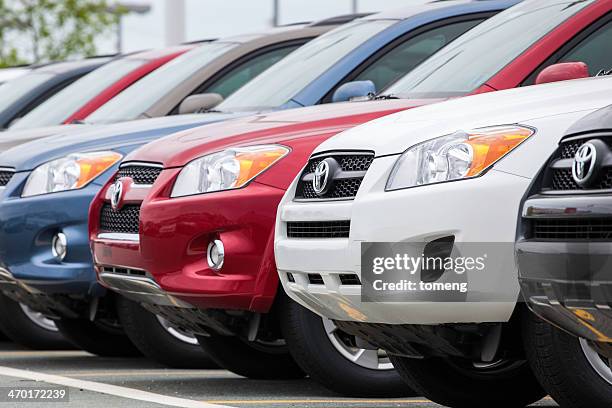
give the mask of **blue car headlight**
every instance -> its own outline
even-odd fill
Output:
[[[101,151],[97,152],[74,153],[61,158],[50,161],[39,166],[33,170],[27,180],[21,196],[26,197],[56,192],[78,189],[84,187],[101,174],[122,159],[122,155],[116,152],[110,151]]]

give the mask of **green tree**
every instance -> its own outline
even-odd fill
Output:
[[[111,14],[107,0],[0,0],[0,66],[7,66],[25,62],[32,63],[54,61],[95,55],[97,51],[95,41],[99,36],[112,35],[112,30],[121,14],[126,11],[116,8]]]

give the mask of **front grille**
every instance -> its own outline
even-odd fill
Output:
[[[128,177],[132,178],[135,184],[152,185],[155,181],[161,172],[163,168],[157,166],[135,165],[127,165],[120,168],[115,177],[115,181],[116,180],[123,177]]]
[[[572,173],[572,169],[554,169],[552,172],[552,190],[572,190],[579,189],[579,187],[573,179]]]
[[[571,169],[552,169],[552,190],[558,191],[567,190],[582,190],[580,188],[573,178]],[[588,188],[591,190],[612,189],[612,168],[602,168],[602,173],[597,181]]]
[[[346,179],[344,180],[338,180],[333,187],[325,196],[325,198],[351,198],[355,196],[360,186],[362,179]],[[295,198],[313,199],[320,198],[315,192],[311,183],[304,183],[301,196]]]
[[[14,174],[14,171],[8,170],[3,170],[1,171],[0,172],[0,187],[3,187],[7,185],[11,179]]]
[[[571,219],[534,219],[530,220],[531,228],[531,237],[536,239],[547,240],[612,240],[612,218],[573,218]]]
[[[586,187],[580,187],[574,180],[572,174],[572,167],[575,155],[579,148],[585,143],[591,140],[596,139],[603,141],[608,147],[609,150],[612,146],[612,136],[605,134],[590,134],[582,136],[578,139],[574,139],[563,141],[550,161],[543,179],[541,191],[545,193],[551,193],[575,190],[587,192],[597,190],[612,189],[612,167],[603,167],[598,170],[597,178]]]
[[[297,187],[295,199],[305,199],[309,200],[318,199],[351,199],[355,197],[363,179],[374,158],[373,153],[332,153],[321,155],[310,159],[302,175]],[[331,186],[322,196],[315,193],[312,183],[316,167],[319,163],[328,158],[333,158],[338,164],[340,170],[338,174],[330,179]]]
[[[123,233],[128,233],[139,234],[139,219],[140,205],[124,205],[120,210],[113,210],[109,204],[105,204],[102,208],[100,218],[100,229],[102,232]]]
[[[559,157],[564,159],[571,158],[569,159],[574,158],[574,157],[578,149],[583,143],[584,142],[580,140],[578,141],[572,141],[564,143],[561,146]]]
[[[287,236],[290,238],[348,238],[350,227],[350,221],[320,221],[315,222],[287,222]]]

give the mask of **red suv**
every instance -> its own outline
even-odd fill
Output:
[[[612,56],[597,51],[610,42],[610,1],[566,1],[545,4],[529,0],[493,17],[462,36],[392,86],[377,101],[320,106],[245,118],[190,130],[154,142],[127,156],[114,180],[104,187],[90,207],[90,240],[100,283],[124,296],[118,313],[128,335],[147,355],[164,354],[163,340],[146,335],[147,319],[142,307],[197,335],[201,345],[218,364],[241,375],[255,378],[294,377],[308,373],[312,378],[337,391],[354,395],[398,395],[402,387],[384,352],[337,329],[331,321],[322,319],[287,299],[279,289],[273,254],[273,232],[277,205],[288,186],[304,166],[312,150],[324,140],[344,130],[384,115],[436,100],[392,100],[398,96],[419,97],[451,97],[519,86],[535,82],[538,75],[541,82],[589,75],[612,66]],[[341,184],[343,198],[358,190],[357,176],[369,165],[362,156],[348,154],[340,164],[344,173],[354,172],[355,178],[348,178]],[[548,67],[556,62],[579,62]],[[512,44],[499,40],[513,37]]]

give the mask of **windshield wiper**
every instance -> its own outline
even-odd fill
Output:
[[[370,100],[384,100],[401,99],[400,97],[394,94],[382,94],[378,95],[370,94],[371,95]]]
[[[612,69],[607,70],[603,69],[602,69],[594,76],[598,77],[603,76],[608,76],[612,75]]]

